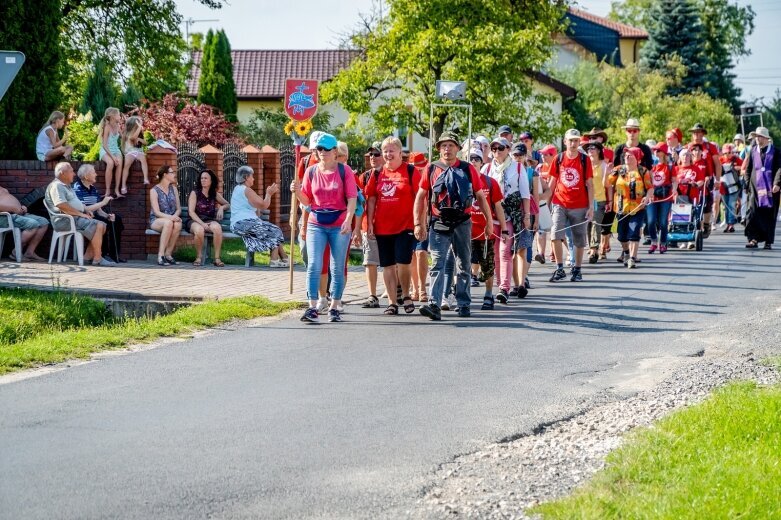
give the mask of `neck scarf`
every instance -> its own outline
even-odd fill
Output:
[[[508,167],[512,163],[512,159],[508,156],[502,164],[498,163],[494,158],[492,168],[492,172],[496,174],[495,176],[499,178],[500,183],[503,187],[503,191],[506,193],[507,186],[505,182],[506,178],[505,173]]]
[[[775,149],[772,144],[769,144],[766,150],[764,162],[762,160],[759,146],[754,146],[752,158],[754,170],[757,173],[756,180],[757,195],[759,207],[772,207],[772,166]]]

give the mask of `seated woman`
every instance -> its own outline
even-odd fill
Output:
[[[266,187],[265,198],[262,198],[251,189],[254,183],[254,170],[248,166],[241,166],[234,175],[237,184],[232,193],[230,202],[231,206],[231,231],[243,238],[248,255],[258,252],[271,251],[271,262],[280,263],[280,246],[285,241],[280,228],[268,222],[263,221],[258,215],[258,210],[267,209],[270,205],[272,196],[280,191],[276,184]]]
[[[160,233],[160,237],[157,263],[161,266],[167,266],[177,264],[172,255],[182,229],[181,208],[178,191],[175,185],[177,181],[176,172],[173,167],[164,165],[160,167],[157,173],[158,184],[150,190],[150,201],[152,208],[150,215],[150,228]]]
[[[72,185],[77,197],[85,206],[87,211],[92,212],[95,219],[105,223],[107,228],[103,238],[103,252],[116,263],[124,263],[127,261],[120,257],[121,243],[121,236],[124,229],[121,217],[114,213],[107,213],[102,209],[113,200],[107,193],[101,200],[96,187],[97,174],[93,165],[89,164],[82,164],[77,173],[77,181]]]
[[[59,111],[54,111],[49,117],[45,125],[39,132],[36,141],[36,154],[39,161],[50,161],[60,159],[69,160],[74,147],[65,145],[68,137],[67,129],[62,139],[59,140],[58,131],[64,127],[65,123],[65,117],[63,113]]]
[[[188,220],[185,228],[195,237],[196,259],[192,265],[197,266],[202,265],[201,253],[206,231],[211,232],[214,240],[214,259],[213,264],[218,267],[225,267],[220,257],[223,237],[223,231],[220,223],[223,218],[224,211],[230,207],[229,203],[217,192],[218,178],[212,170],[206,169],[201,173],[196,190],[191,191],[188,200]]]

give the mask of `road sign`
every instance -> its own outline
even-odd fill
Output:
[[[286,79],[285,84],[285,95],[284,99],[285,111],[290,118],[296,121],[305,121],[311,119],[317,112],[319,100],[318,97],[318,80]]]
[[[0,100],[2,99],[25,61],[25,57],[23,53],[16,51],[0,51]]]

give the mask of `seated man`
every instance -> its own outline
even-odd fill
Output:
[[[89,242],[89,246],[84,256],[85,261],[92,260],[92,265],[109,266],[115,266],[114,262],[102,256],[102,241],[107,225],[93,218],[92,212],[86,210],[85,206],[78,198],[71,186],[74,180],[75,174],[70,163],[62,162],[56,165],[54,173],[56,179],[50,183],[46,189],[45,198],[48,205],[53,208],[52,223],[52,228],[59,231],[69,229],[67,220],[56,216],[59,213],[73,216],[76,228]]]
[[[22,246],[24,250],[24,258],[30,260],[45,260],[36,254],[35,250],[41,241],[47,231],[49,222],[46,218],[27,213],[27,208],[18,201],[14,196],[9,193],[7,189],[0,187],[0,212],[6,212],[11,213],[14,226],[21,230]],[[8,227],[7,216],[0,216],[0,227]],[[12,252],[11,258],[16,257]]]
[[[124,259],[120,257],[121,243],[121,236],[124,229],[121,217],[117,214],[104,212],[103,208],[112,201],[112,197],[107,194],[101,200],[95,185],[97,175],[93,165],[85,163],[81,165],[77,173],[78,178],[73,185],[73,189],[80,201],[86,206],[86,210],[92,212],[95,219],[105,224],[107,228],[104,238],[103,247],[106,251],[106,256],[116,263],[126,263]]]

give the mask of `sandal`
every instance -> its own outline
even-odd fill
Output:
[[[428,296],[426,292],[421,292],[420,297],[418,301],[422,303],[427,303],[429,300]]]
[[[193,262],[193,266],[201,266],[202,264],[202,262],[200,258],[198,258]]]
[[[750,249],[754,249],[758,248],[758,243],[756,240],[752,240],[747,243],[745,247]]]
[[[410,297],[413,301],[419,301],[419,295],[417,291],[415,290],[414,289],[411,293]]]
[[[386,315],[398,315],[398,305],[394,304],[389,304],[383,313]]]
[[[226,265],[220,259],[216,259],[213,261],[213,265],[217,267],[223,267]]]
[[[177,263],[172,256],[166,256],[165,259],[170,265],[177,265]]]
[[[165,257],[159,257],[158,256],[157,265],[162,266],[167,266],[171,265],[167,260]],[[85,263],[87,260],[88,259],[85,259]]]
[[[408,296],[403,298],[403,307],[404,311],[408,314],[414,312],[415,308],[415,306],[412,298]]]

